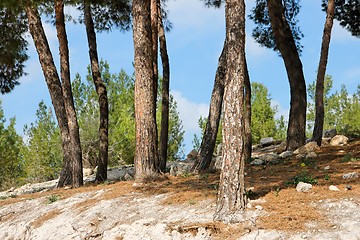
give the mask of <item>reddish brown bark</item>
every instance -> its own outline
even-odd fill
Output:
[[[155,97],[153,93],[154,87],[153,51],[152,44],[152,32],[150,10],[150,0],[134,0],[132,4],[133,24],[133,36],[135,55],[134,53],[135,76],[135,110],[136,132],[136,144],[134,164],[135,164],[135,178],[141,180],[158,174],[159,170],[157,163],[158,163],[157,133],[156,120],[156,106]]]

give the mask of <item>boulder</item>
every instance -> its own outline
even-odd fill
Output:
[[[282,152],[279,156],[280,158],[284,159],[292,156],[293,154],[293,152],[291,151],[284,151],[286,152]]]
[[[296,187],[296,191],[301,192],[308,192],[312,187],[312,185],[308,183],[300,182],[299,182]]]
[[[320,150],[320,148],[317,144],[317,143],[313,141],[311,142],[310,142],[299,148],[294,151],[294,154],[306,154],[310,152],[314,152],[315,151]]]
[[[274,142],[274,138],[270,137],[265,137],[267,138],[262,138],[260,141],[261,148],[262,147],[264,147],[272,145]]]
[[[316,158],[317,156],[318,155],[314,152],[310,152],[306,154],[306,158]]]
[[[332,138],[337,135],[337,133],[336,129],[328,129],[330,130],[325,130],[323,133],[323,137],[326,138]]]
[[[273,153],[268,153],[266,154],[260,155],[258,158],[262,160],[267,163],[274,163],[278,162],[279,158],[279,156],[277,154]]]
[[[255,159],[249,164],[251,165],[253,165],[257,166],[262,165],[266,163],[264,160],[260,159]]]
[[[330,185],[329,188],[330,191],[340,191],[339,188],[333,185]]]
[[[187,155],[187,159],[190,160],[195,160],[196,159],[198,155],[198,151],[194,149],[192,149]]]
[[[330,141],[330,145],[333,146],[343,146],[348,144],[348,140],[349,140],[346,136],[342,135],[337,135],[333,137]]]

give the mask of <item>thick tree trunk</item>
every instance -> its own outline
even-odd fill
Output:
[[[25,9],[27,15],[29,26],[30,32],[32,36],[38,55],[39,59],[48,88],[60,130],[61,134],[63,155],[63,167],[67,172],[69,174],[65,174],[66,178],[64,181],[71,182],[71,154],[70,156],[71,149],[66,110],[65,109],[65,105],[63,99],[61,82],[57,71],[45,33],[39,14],[37,10],[33,5],[32,1],[27,1]]]
[[[248,71],[247,62],[245,57],[244,67],[245,67],[244,85],[245,89],[245,160],[249,160],[251,158],[252,148],[252,142],[251,121],[251,86],[250,77]]]
[[[306,94],[306,86],[301,62],[290,27],[285,19],[284,12],[284,8],[282,4],[283,0],[268,0],[268,9],[271,23],[276,43],[284,61],[290,85],[291,100],[290,101],[290,111],[287,135],[287,150],[294,150],[305,144],[306,118],[306,109],[307,105]]]
[[[314,126],[312,139],[317,142],[318,145],[321,146],[323,129],[324,121],[324,104],[323,100],[324,96],[324,80],[326,71],[331,34],[333,24],[334,14],[335,5],[334,0],[328,0],[327,13],[323,34],[320,59],[317,76],[315,98],[315,108],[316,112],[315,117],[315,122]]]
[[[162,20],[161,11],[160,5],[158,9],[159,23],[159,28],[158,30],[160,46],[160,52],[163,70],[163,77],[161,93],[162,95],[162,106],[161,121],[160,142],[159,151],[160,171],[165,172],[166,164],[167,160],[168,144],[169,120],[169,93],[170,75],[169,56],[168,58],[167,46],[164,28]]]
[[[223,136],[223,157],[216,211],[214,215],[214,220],[218,220],[226,222],[239,222],[242,218],[241,214],[245,210],[246,200],[244,184],[245,139],[244,114],[245,110],[244,99],[245,57],[245,4],[244,0],[226,0],[225,12],[226,20],[227,65],[225,86],[224,99]]]
[[[195,162],[193,168],[193,173],[198,173],[207,171],[210,165],[212,159],[215,146],[220,121],[221,117],[222,107],[224,92],[224,87],[226,71],[226,60],[227,44],[225,40],[222,52],[219,58],[217,71],[216,72],[213,90],[212,92],[208,116],[205,130],[200,147],[199,152],[198,158]]]
[[[70,75],[69,53],[68,44],[65,26],[64,9],[64,4],[62,0],[55,0],[55,23],[57,32],[57,36],[59,41],[60,63],[61,68],[60,69],[62,84],[64,103],[68,118],[68,124],[70,140],[71,145],[70,154],[72,158],[71,165],[71,182],[67,182],[68,176],[67,176],[69,169],[65,169],[61,172],[58,187],[61,187],[65,185],[70,185],[73,187],[78,187],[83,185],[82,159],[81,144],[80,146],[79,128],[77,120],[76,113],[74,106],[71,86]]]
[[[150,8],[150,0],[133,0],[132,6],[133,22],[133,36],[135,55],[134,53],[135,75],[135,110],[136,132],[136,144],[134,164],[135,164],[135,178],[140,180],[157,175],[159,171],[158,160],[157,135],[156,118],[156,106],[155,97],[153,93],[155,80],[154,82],[152,38]]]
[[[102,182],[107,180],[108,153],[108,118],[109,114],[107,92],[106,87],[101,77],[99,66],[96,36],[93,20],[91,14],[91,7],[89,2],[86,0],[84,2],[84,20],[87,34],[89,50],[89,55],[91,64],[92,76],[98,97],[100,112],[99,137],[99,158],[97,163],[97,167],[96,182]]]

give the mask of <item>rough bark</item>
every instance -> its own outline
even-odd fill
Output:
[[[136,144],[134,164],[135,164],[135,177],[138,181],[155,175],[159,172],[158,159],[157,137],[156,116],[156,106],[155,97],[153,93],[154,85],[154,79],[153,64],[151,24],[150,7],[150,0],[134,0],[132,4],[133,24],[134,57],[135,73],[135,111],[136,133]]]
[[[290,94],[291,94],[289,119],[287,133],[287,150],[294,150],[305,144],[306,118],[306,108],[307,104],[306,95],[306,87],[302,65],[289,24],[287,22],[284,15],[284,8],[282,4],[283,0],[267,0],[270,20],[276,43],[284,62],[286,69],[290,86]]]
[[[245,4],[244,0],[226,0],[225,12],[226,20],[226,31],[227,55],[226,59],[227,65],[224,97],[223,140],[223,157],[216,211],[214,215],[214,220],[229,222],[239,222],[242,218],[242,213],[245,209],[246,201],[244,183],[244,168],[245,154],[244,143],[245,145],[244,128],[244,104],[245,52]]]
[[[153,59],[153,63],[154,81],[154,90],[155,100],[157,99],[158,87],[158,31],[159,17],[158,10],[160,6],[160,1],[158,0],[151,0],[151,6],[150,4],[151,14],[151,18],[152,38],[152,43]]]
[[[321,146],[323,130],[324,120],[324,100],[323,102],[324,94],[324,81],[326,70],[327,65],[329,48],[333,23],[334,15],[334,0],[329,0],[328,2],[326,19],[324,27],[322,42],[320,58],[318,70],[317,75],[316,87],[315,98],[315,122],[314,126],[312,139],[317,142],[318,145]]]
[[[244,62],[245,72],[244,80],[245,94],[245,144],[245,160],[247,160],[251,158],[252,148],[252,143],[251,122],[251,86],[250,77],[248,71],[247,63],[246,58]]]
[[[169,120],[169,95],[170,73],[169,58],[168,56],[166,38],[163,24],[161,14],[161,9],[160,5],[158,9],[159,23],[159,28],[158,30],[160,46],[160,52],[162,64],[163,71],[162,90],[161,88],[162,101],[161,124],[160,138],[159,147],[159,151],[160,171],[165,172],[166,164],[167,160],[168,144]]]
[[[61,82],[57,71],[45,33],[39,14],[37,10],[33,5],[32,1],[27,1],[25,9],[27,16],[29,25],[30,33],[33,39],[38,55],[44,76],[50,95],[60,130],[61,134],[62,143],[63,159],[63,168],[70,172],[64,176],[67,178],[63,180],[70,183],[71,179],[71,160],[70,149],[71,149],[66,110],[65,109],[65,105],[63,99]]]
[[[206,172],[210,166],[216,142],[217,135],[220,121],[221,117],[222,107],[224,92],[224,87],[226,71],[226,57],[227,45],[225,40],[222,52],[219,58],[217,71],[216,72],[214,84],[210,102],[209,113],[204,134],[202,140],[199,151],[198,157],[194,164],[193,169],[192,169],[194,173]]]
[[[91,14],[91,7],[89,2],[85,0],[84,3],[84,21],[85,23],[88,41],[90,62],[91,62],[92,77],[98,97],[100,113],[99,136],[99,156],[97,164],[97,168],[96,181],[101,182],[107,180],[108,152],[108,118],[109,114],[108,105],[107,90],[100,73],[98,56],[97,47],[97,43],[93,20]]]
[[[82,159],[81,144],[80,146],[79,128],[77,120],[76,113],[73,100],[70,77],[69,51],[66,31],[65,26],[64,8],[64,4],[62,0],[55,0],[55,24],[59,43],[60,61],[60,73],[62,81],[62,86],[64,103],[67,115],[68,124],[70,141],[71,147],[70,152],[71,158],[71,169],[69,173],[69,169],[63,169],[60,174],[60,178],[58,183],[58,187],[62,187],[66,185],[70,185],[73,187],[78,187],[83,185]],[[68,178],[68,174],[71,174],[70,182],[66,181]]]

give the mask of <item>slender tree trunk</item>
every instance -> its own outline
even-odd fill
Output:
[[[89,49],[89,55],[91,63],[92,76],[98,97],[99,101],[100,114],[99,135],[99,158],[97,163],[98,169],[97,167],[96,181],[101,182],[107,180],[108,153],[108,118],[109,114],[107,92],[106,87],[101,77],[101,74],[99,68],[99,62],[98,57],[96,35],[93,20],[91,14],[91,7],[89,2],[86,0],[84,2],[84,18],[86,29],[88,41]]]
[[[250,77],[248,71],[247,62],[245,57],[244,67],[245,67],[244,85],[245,89],[245,160],[247,160],[251,158],[252,148],[252,143],[251,122],[251,86]]]
[[[154,78],[154,88],[155,100],[157,99],[158,87],[158,43],[159,17],[158,13],[160,5],[160,4],[159,0],[151,0],[151,7],[150,5],[151,13],[151,18],[152,38],[152,44],[153,58]]]
[[[244,114],[245,110],[244,99],[245,59],[245,4],[244,0],[226,0],[225,12],[226,20],[226,31],[227,55],[226,59],[227,65],[225,86],[224,99],[223,139],[223,157],[216,211],[214,215],[214,220],[218,220],[226,222],[238,222],[242,218],[241,214],[245,209],[246,200],[244,184],[245,138]]]
[[[289,24],[286,22],[284,14],[284,8],[282,4],[283,0],[267,0],[270,19],[276,43],[284,61],[290,85],[291,100],[290,101],[290,111],[287,135],[287,150],[294,150],[305,144],[306,118],[306,108],[307,104],[306,95],[306,87],[302,65]]]
[[[317,76],[315,98],[315,108],[316,112],[315,117],[315,122],[312,139],[317,142],[318,145],[321,146],[323,129],[324,121],[324,80],[326,71],[331,34],[333,24],[334,14],[335,5],[334,0],[328,0],[327,13],[323,34],[320,59]]]
[[[195,162],[193,168],[194,173],[204,172],[208,170],[212,159],[215,146],[220,121],[221,117],[222,107],[224,92],[224,87],[226,71],[226,60],[227,44],[225,40],[222,52],[219,58],[217,71],[216,72],[213,90],[212,93],[207,121],[205,130],[200,147],[199,152],[198,158]]]
[[[71,182],[64,181],[67,177],[64,175],[68,174],[68,168],[61,173],[58,185],[59,188],[65,185],[70,185],[73,187],[78,187],[83,185],[82,160],[82,156],[79,133],[79,128],[77,120],[76,113],[74,106],[71,86],[70,77],[69,50],[65,26],[64,9],[64,4],[62,0],[55,0],[55,23],[57,32],[57,36],[59,41],[60,63],[61,68],[60,69],[62,84],[64,103],[68,118],[67,117],[68,123],[69,132],[71,147],[70,154],[72,158],[71,165]]]
[[[170,73],[169,58],[168,56],[166,39],[165,32],[162,20],[161,11],[160,5],[158,9],[159,23],[159,28],[158,30],[160,46],[160,52],[163,70],[163,77],[161,93],[162,95],[162,104],[161,123],[160,142],[159,151],[160,171],[165,172],[166,164],[167,160],[168,144],[169,120],[169,95]]]
[[[135,55],[134,53],[135,75],[135,111],[136,133],[136,144],[134,164],[135,164],[135,178],[140,180],[157,175],[159,171],[158,160],[157,135],[156,118],[156,106],[155,97],[153,93],[154,87],[153,51],[152,46],[152,34],[150,10],[150,0],[133,0],[132,6],[133,22],[133,36]]]
[[[63,168],[66,172],[62,175],[65,176],[64,182],[71,182],[71,154],[70,156],[71,149],[66,110],[63,98],[61,82],[52,56],[51,52],[40,17],[38,12],[36,8],[31,1],[27,1],[25,9],[27,16],[29,25],[30,33],[33,39],[38,55],[39,59],[48,88],[60,130],[61,134],[62,143],[63,159]]]

